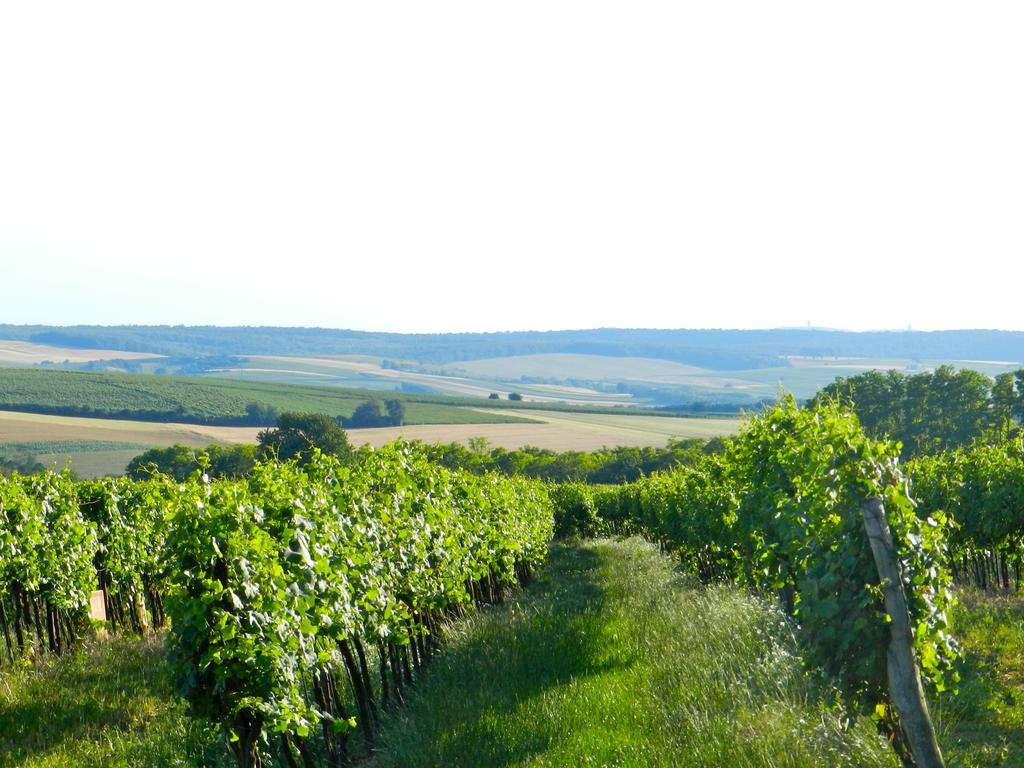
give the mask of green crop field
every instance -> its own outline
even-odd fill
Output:
[[[360,403],[371,397],[381,397],[382,393],[373,391],[209,378],[157,376],[138,374],[100,373],[12,368],[0,368],[0,409],[72,415],[203,423],[228,423],[245,419],[247,405],[254,403],[274,407],[281,411],[301,411],[326,413],[333,416],[349,416]],[[406,402],[406,421],[410,423],[478,423],[519,421],[516,416],[505,413],[484,413],[459,407],[467,402],[436,397],[390,393],[387,397],[396,397]]]

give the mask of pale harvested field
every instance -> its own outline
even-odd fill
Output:
[[[544,423],[522,424],[419,425],[402,427],[349,430],[350,441],[357,445],[369,444],[379,446],[402,437],[430,443],[465,442],[474,437],[486,437],[494,447],[514,449],[528,445],[555,450],[592,450],[623,445],[662,447],[672,438],[709,437],[733,434],[739,429],[739,418],[677,418],[607,414],[583,414],[517,410],[515,413]]]
[[[636,357],[615,357],[569,353],[545,353],[463,361],[449,364],[445,367],[455,375],[464,375],[489,379],[515,380],[522,376],[535,377],[594,379],[635,379],[651,377],[693,376],[707,373],[706,369],[660,359]]]
[[[105,441],[131,443],[160,447],[182,444],[194,447],[205,447],[211,444],[255,443],[259,428],[245,427],[227,427],[68,417],[0,411],[0,444],[51,441]],[[88,477],[122,473],[127,462],[141,451],[114,450],[77,453],[50,454],[38,457],[46,465],[61,468],[69,461],[80,475]]]
[[[561,413],[518,409],[515,413],[541,423],[418,425],[394,428],[348,430],[352,444],[380,446],[401,437],[428,442],[465,442],[474,437],[486,437],[493,446],[514,449],[529,445],[555,450],[594,450],[607,446],[664,446],[670,438],[709,437],[737,432],[740,422],[737,418],[676,418],[645,416]],[[208,426],[54,416],[0,411],[0,444],[51,441],[112,441],[162,447],[178,444],[201,448],[211,444],[256,443],[259,428]],[[81,476],[90,477],[122,473],[127,462],[140,451],[93,451],[38,456],[47,466],[62,467],[69,461]]]
[[[346,359],[330,358],[272,356],[250,356],[250,360],[258,361],[262,360],[279,362],[284,364],[299,363],[310,366],[322,372],[339,371],[390,380],[414,383],[434,387],[451,394],[485,397],[494,389],[463,379],[429,375],[382,368],[377,364]]]
[[[230,427],[104,419],[82,418],[0,411],[0,443],[67,440],[83,440],[139,443],[157,446],[169,446],[178,443],[197,446],[210,444],[255,443],[259,427]]]
[[[142,450],[126,450],[124,451],[95,451],[79,453],[61,454],[44,454],[36,457],[39,462],[55,471],[61,471],[65,466],[70,465],[78,476],[87,479],[111,476],[122,475],[127,464]]]
[[[585,390],[566,388],[553,388],[528,384],[511,385],[454,376],[443,376],[382,368],[375,359],[340,357],[247,356],[248,360],[264,364],[242,369],[225,369],[239,372],[260,374],[288,372],[292,374],[346,374],[377,379],[389,382],[416,384],[444,394],[485,398],[493,391],[505,397],[513,390],[523,394],[525,400],[536,402],[551,402],[580,401],[590,405],[622,405],[623,397],[614,395],[610,396]],[[278,369],[264,366],[278,364],[285,367]]]
[[[64,362],[79,363],[106,360],[134,360],[158,358],[162,356],[148,353],[138,353],[113,350],[65,348],[10,340],[0,340],[0,364],[17,365],[33,365],[49,361],[60,363]]]

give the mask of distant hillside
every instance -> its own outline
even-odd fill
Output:
[[[1024,361],[1024,332],[983,330],[854,332],[795,329],[757,330],[702,330],[602,329],[540,332],[405,334],[310,328],[180,326],[32,326],[0,325],[0,338],[75,348],[97,348],[180,356],[245,355],[370,355],[435,364],[532,354],[565,353],[662,359],[717,371],[746,370],[786,366],[786,356],[885,358],[920,360],[961,360]]]

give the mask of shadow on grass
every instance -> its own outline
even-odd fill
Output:
[[[556,544],[541,578],[508,604],[495,607],[473,621],[465,636],[456,640],[436,658],[407,706],[387,723],[374,766],[492,766],[496,768],[516,764],[547,749],[558,735],[558,726],[542,716],[536,703],[546,692],[580,678],[599,674],[629,663],[608,655],[609,644],[602,634],[604,596],[598,575],[603,560],[595,550]],[[523,707],[538,711],[527,728],[514,714]]]

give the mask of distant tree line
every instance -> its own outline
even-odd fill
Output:
[[[993,380],[984,374],[973,370],[941,366],[930,372],[907,374],[896,371],[872,371],[849,377],[840,377],[820,391],[809,403],[813,406],[827,399],[837,399],[851,405],[868,434],[874,438],[888,437],[902,443],[904,456],[927,455],[966,445],[979,438],[998,438],[1018,429],[1024,418],[1024,369],[1000,374]]]
[[[1024,360],[1024,332],[983,330],[922,332],[853,332],[799,329],[743,330],[709,329],[602,329],[538,332],[403,334],[312,328],[181,326],[84,326],[0,325],[0,337],[62,346],[148,352],[185,357],[216,355],[311,355],[368,354],[396,361],[442,364],[466,360],[527,354],[572,353],[666,359],[715,370],[741,370],[787,365],[786,356],[891,358],[919,360]]]
[[[721,451],[725,444],[722,438],[673,440],[665,447],[628,447],[606,448],[591,452],[577,451],[560,452],[533,447],[511,450],[491,446],[485,438],[472,438],[467,445],[457,443],[425,445],[424,449],[430,459],[445,466],[464,469],[481,474],[492,471],[559,482],[576,481],[607,484],[630,482],[662,470],[691,463],[700,456]],[[306,413],[282,413],[276,427],[259,432],[257,445],[211,446],[201,449],[180,445],[149,450],[132,459],[125,472],[133,478],[141,478],[157,470],[182,481],[202,467],[211,477],[234,478],[245,476],[257,461],[273,458],[283,461],[294,460],[304,464],[314,449],[348,460],[361,452],[352,448],[347,435],[336,419],[324,414]]]
[[[696,438],[669,441],[667,448],[629,446],[606,448],[591,452],[577,451],[561,452],[529,446],[514,450],[491,446],[485,438],[472,438],[467,445],[456,443],[428,445],[423,448],[432,460],[444,466],[464,469],[477,473],[492,471],[560,482],[575,481],[596,484],[619,484],[633,481],[663,470],[692,463],[700,456],[721,451],[726,443],[721,437],[708,440]]]

